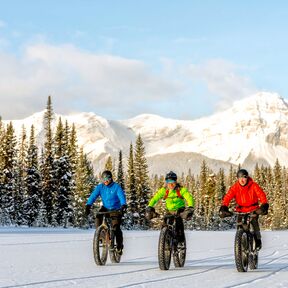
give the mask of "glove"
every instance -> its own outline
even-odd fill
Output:
[[[90,213],[91,209],[91,205],[89,205],[87,204],[85,208],[85,213],[86,217],[88,217]]]
[[[146,207],[146,209],[145,216],[147,220],[150,220],[155,217],[156,211],[155,213],[155,208],[150,206]]]
[[[268,214],[269,204],[267,203],[263,203],[265,204],[261,204],[260,209],[262,213],[260,214],[264,215],[267,215]]]
[[[125,205],[122,205],[120,209],[121,209],[122,214],[125,214],[127,210],[127,204],[123,204]]]
[[[224,205],[222,205],[219,210],[219,214],[220,218],[223,218],[232,216],[234,214],[230,211],[229,211],[228,207]]]
[[[189,206],[185,208],[184,212],[181,213],[182,218],[186,220],[190,220],[192,217],[194,212],[194,208],[191,206]]]

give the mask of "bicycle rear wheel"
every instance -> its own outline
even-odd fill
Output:
[[[170,266],[171,261],[171,257],[172,247],[171,242],[172,240],[171,233],[167,226],[166,226],[161,229],[159,238],[158,247],[158,256],[159,268],[162,270],[168,270]]]
[[[248,268],[249,245],[247,234],[243,229],[238,229],[236,232],[235,238],[234,249],[235,257],[235,261],[236,267],[238,272],[247,272]]]
[[[108,246],[109,244],[107,240],[109,239],[108,230],[108,229],[103,226],[101,226],[95,231],[94,235],[93,244],[93,251],[94,259],[96,264],[101,266],[106,264],[107,259],[108,255]]]
[[[184,241],[182,242],[178,242],[176,247],[176,245],[175,245],[173,253],[173,259],[175,267],[183,267],[185,263],[186,257],[186,239],[184,234]]]
[[[121,254],[118,253],[116,249],[116,238],[112,230],[111,235],[111,241],[110,245],[109,252],[110,259],[112,263],[119,263],[121,259]]]
[[[254,270],[258,268],[258,250],[256,248],[256,244],[255,240],[254,235],[250,235],[251,239],[250,240],[250,251],[248,259],[249,268],[252,270]]]

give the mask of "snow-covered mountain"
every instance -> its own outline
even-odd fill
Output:
[[[196,120],[176,120],[148,114],[143,114],[131,119],[120,121],[110,121],[91,113],[82,113],[66,116],[61,116],[63,120],[67,119],[69,123],[75,123],[77,129],[79,144],[83,146],[95,166],[96,170],[102,170],[108,154],[111,154],[116,160],[120,148],[127,156],[130,143],[134,143],[139,132],[144,140],[149,166],[151,173],[163,173],[171,169],[181,172],[187,172],[189,168],[198,173],[200,164],[204,158],[212,168],[227,167],[231,164],[237,165],[242,164],[249,168],[254,167],[255,162],[273,165],[278,157],[281,164],[287,165],[288,159],[288,105],[282,97],[275,93],[261,92],[249,97],[234,103],[231,108],[208,117],[204,117]],[[32,122],[35,126],[40,144],[43,137],[43,112],[39,112],[23,120],[17,120],[13,121],[16,130],[19,134],[23,123],[29,131]],[[60,115],[56,115],[55,123]]]

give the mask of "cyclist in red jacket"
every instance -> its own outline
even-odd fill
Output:
[[[265,192],[261,189],[259,185],[255,182],[253,180],[245,169],[240,169],[237,173],[238,180],[235,184],[231,186],[226,195],[223,197],[222,204],[219,211],[220,217],[222,218],[233,215],[229,210],[228,207],[232,199],[235,199],[237,205],[235,209],[236,212],[247,213],[255,211],[257,215],[252,219],[251,223],[253,226],[256,238],[256,247],[260,250],[262,246],[261,236],[260,231],[258,220],[259,215],[267,215],[269,206]],[[261,204],[259,207],[259,200]]]

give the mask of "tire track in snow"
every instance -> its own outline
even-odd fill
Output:
[[[167,277],[160,279],[150,280],[139,282],[132,283],[130,284],[126,284],[123,286],[118,286],[118,288],[122,288],[131,287],[148,284],[154,283],[167,281],[181,279],[192,276],[199,275],[218,269],[225,266],[226,265],[220,265],[216,267],[209,268],[205,270],[193,273],[186,274],[182,275],[173,276],[171,277]],[[180,269],[179,271],[181,271]]]
[[[109,274],[105,274],[90,276],[80,277],[68,278],[51,280],[43,281],[32,282],[28,283],[5,286],[0,287],[3,288],[10,288],[19,287],[32,286],[46,284],[58,283],[63,282],[67,282],[68,285],[70,281],[84,280],[97,278],[102,277],[106,277],[117,276],[125,274],[136,273],[143,272],[151,270],[155,270],[159,267],[151,267],[153,268],[142,269],[131,271],[127,271]]]
[[[133,287],[135,286],[148,284],[173,280],[194,276],[203,274],[226,266],[227,265],[220,265],[216,267],[209,268],[205,270],[193,273],[186,274],[182,275],[179,275],[171,277],[167,277],[163,279],[159,279],[144,281],[135,283],[127,284],[123,285],[125,286],[118,286],[118,288]],[[215,256],[206,258],[193,261],[194,260],[191,260],[192,264],[188,266],[184,266],[182,271],[186,271],[184,269],[191,268],[195,267],[197,268],[198,267],[193,265],[209,261],[215,261],[228,258],[229,257],[231,257],[231,254],[225,254],[227,255]],[[180,269],[177,271],[181,271],[181,267]]]
[[[266,274],[266,275],[258,277],[248,281],[224,287],[225,288],[233,288],[245,286],[248,284],[252,284],[263,280],[273,276],[274,275],[283,270],[288,269],[288,265],[286,265],[284,266]],[[287,253],[275,259],[273,259],[263,264],[263,266],[266,266],[272,263],[277,262],[282,259],[288,256],[288,253]],[[275,254],[276,252],[272,253]],[[263,272],[265,272],[264,270]]]
[[[159,266],[154,266],[156,267],[149,268],[130,271],[126,271],[122,272],[107,274],[98,275],[82,277],[78,277],[62,279],[49,280],[45,281],[32,282],[28,283],[5,286],[0,287],[3,288],[11,288],[16,287],[14,288],[29,286],[33,286],[47,284],[58,283],[63,282],[69,284],[70,281],[75,281],[93,279],[101,277],[109,277],[127,274],[136,273],[142,273],[146,271],[150,271],[157,270],[159,271]],[[228,255],[211,257],[203,259],[192,261],[192,265],[186,266],[186,268],[189,267],[193,267],[193,264],[202,263],[202,262],[211,261],[217,260],[225,258],[230,257],[230,254],[226,254]],[[218,266],[209,269],[191,274],[192,273],[181,276],[176,276],[171,278],[171,279],[176,278],[183,277],[205,273],[211,270],[213,270],[217,269],[222,266]],[[149,282],[155,282],[164,281],[169,278],[165,278],[167,279],[160,279]],[[128,263],[131,261],[140,260],[138,259],[140,258],[133,258],[135,259],[131,259]],[[149,257],[141,257],[140,259],[148,258],[151,258]],[[130,287],[126,285],[122,287]],[[135,287],[136,284],[131,285]],[[121,263],[125,264],[125,261]],[[146,282],[142,283],[145,284]],[[181,270],[184,271],[186,270]]]

